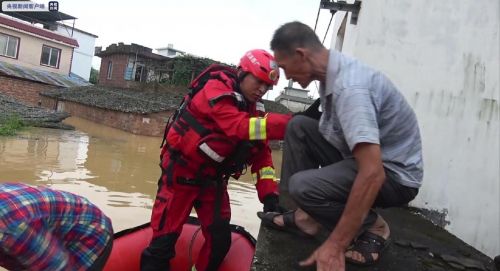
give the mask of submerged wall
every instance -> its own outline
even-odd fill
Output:
[[[74,102],[57,100],[53,98],[45,96],[41,96],[42,102],[42,106],[48,108],[69,113],[73,116],[83,118],[95,122],[119,129],[135,134],[150,136],[163,136],[163,134],[167,118],[170,116],[171,112],[164,112],[144,114],[128,113],[107,109],[94,107]]]
[[[45,84],[23,79],[0,75],[0,93],[10,96],[24,103],[35,106],[38,105],[41,100],[39,93],[46,90],[58,88],[58,86],[50,85]]]

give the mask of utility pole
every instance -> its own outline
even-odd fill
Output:
[[[342,11],[351,12],[352,14],[351,18],[350,23],[356,25],[360,9],[361,9],[361,0],[356,0],[353,4],[349,4],[345,1],[341,1],[327,0],[320,0],[320,9],[329,9],[333,16],[333,14],[338,11]]]

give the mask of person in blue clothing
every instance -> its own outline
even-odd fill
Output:
[[[316,265],[318,270],[345,270],[345,261],[366,266],[377,261],[388,243],[390,228],[386,221],[374,211],[373,207],[386,207],[403,205],[412,200],[417,194],[423,178],[423,165],[421,139],[416,115],[396,86],[386,76],[362,63],[335,50],[325,48],[310,27],[300,22],[290,22],[275,30],[271,45],[277,64],[284,70],[286,77],[298,83],[305,89],[314,79],[320,81],[319,98],[307,112],[296,116],[289,122],[285,135],[280,190],[281,195],[289,194],[298,208],[287,213],[271,212],[262,212],[258,214],[266,226],[281,230],[310,235],[316,234],[322,226],[331,232],[327,240],[306,260],[302,261],[301,265]]]

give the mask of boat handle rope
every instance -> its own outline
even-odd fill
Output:
[[[189,255],[188,259],[189,259],[188,271],[192,271],[193,270],[192,266],[193,268],[192,250],[193,248],[194,242],[197,236],[201,229],[201,225],[193,234],[193,235],[190,242],[189,249]]]

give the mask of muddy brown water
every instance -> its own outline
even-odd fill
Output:
[[[57,189],[68,191],[86,197],[98,206],[112,219],[114,230],[118,231],[148,222],[160,172],[158,164],[161,138],[138,136],[79,118],[72,117],[63,121],[77,128],[73,131],[39,128],[30,128],[13,137],[0,137],[0,182],[21,182],[33,185],[45,185]],[[262,209],[249,173],[236,180],[232,180],[229,185],[232,213],[232,223],[243,226],[256,238],[260,223],[255,213]],[[281,151],[273,151],[273,158],[278,175],[281,165]]]

